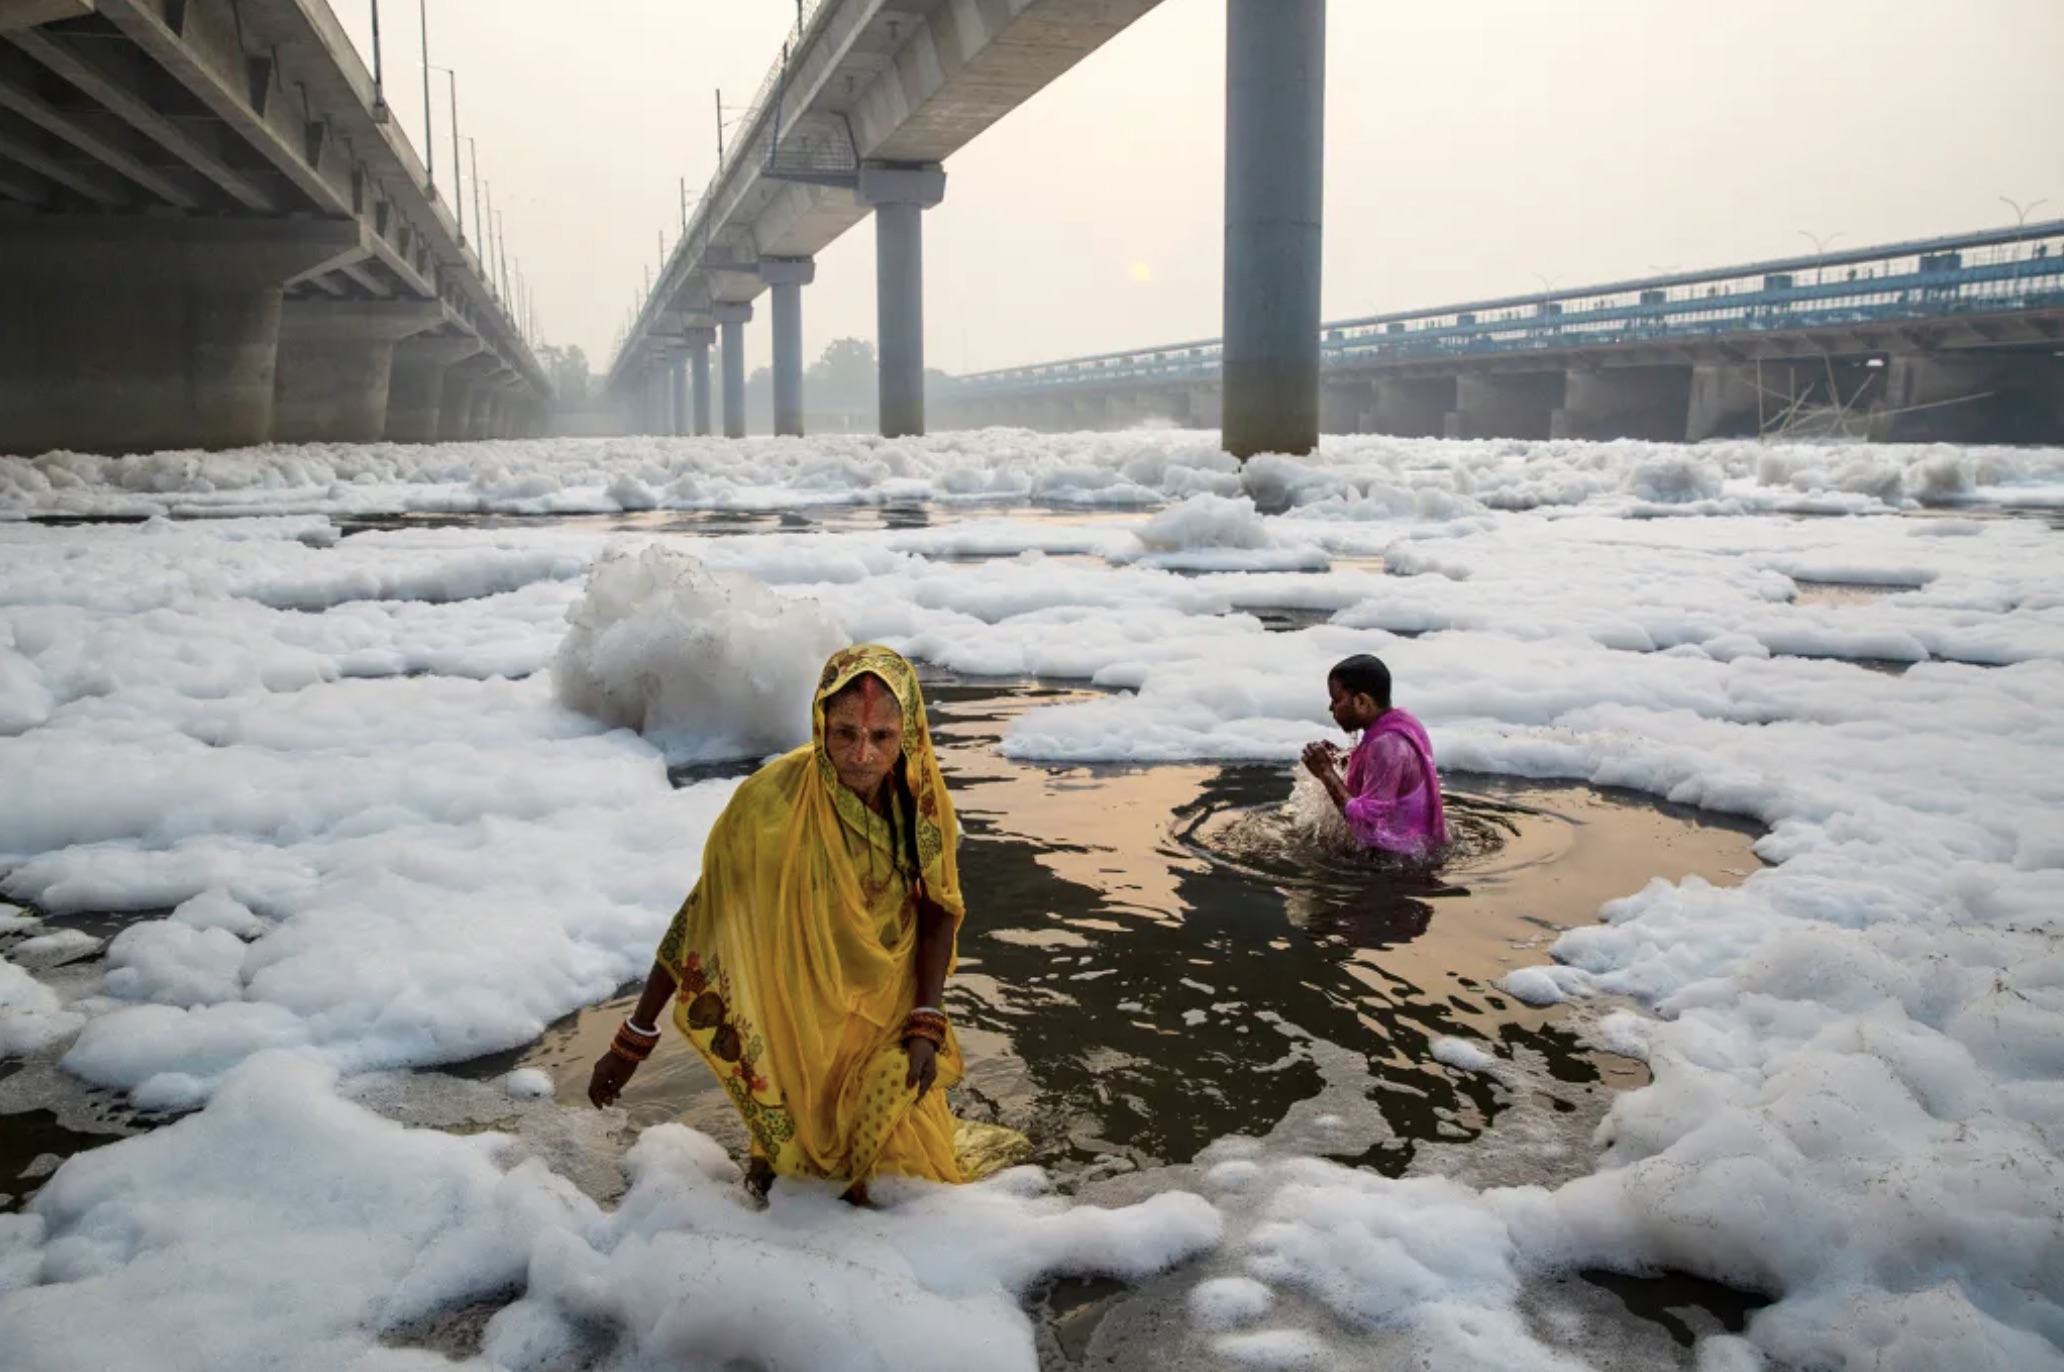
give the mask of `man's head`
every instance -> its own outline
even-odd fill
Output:
[[[874,801],[903,751],[903,711],[894,693],[880,677],[865,672],[825,702],[825,748],[841,783],[865,800]]]
[[[1329,709],[1336,723],[1345,731],[1356,732],[1368,729],[1391,708],[1391,680],[1388,668],[1381,660],[1371,655],[1361,654],[1342,660],[1328,675]]]

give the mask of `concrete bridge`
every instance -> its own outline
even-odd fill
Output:
[[[545,377],[484,264],[396,126],[325,0],[0,0],[0,451],[33,454],[57,448],[110,452],[312,441],[434,441],[538,432],[550,397]]]
[[[1158,4],[1153,0],[810,0],[788,45],[759,88],[724,159],[616,353],[607,383],[638,432],[707,434],[712,428],[711,352],[721,330],[722,430],[733,437],[745,433],[743,334],[760,296],[770,290],[776,433],[802,432],[801,291],[815,278],[814,255],[872,213],[876,220],[880,424],[885,436],[922,433],[925,423],[921,214],[946,194],[945,159]]]
[[[1882,440],[2064,443],[2064,220],[1961,235],[1342,321],[1321,329],[1320,422],[1324,432],[1479,438],[1641,438],[1679,442],[1763,433],[1838,434]],[[1219,424],[1221,348],[1215,339],[999,370],[962,378],[937,401],[946,421],[959,426],[1006,424],[1057,430],[1115,428],[1153,420],[1214,429]]]

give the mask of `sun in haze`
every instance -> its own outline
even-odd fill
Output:
[[[1129,268],[1129,275],[1134,282],[1145,283],[1152,281],[1152,268],[1143,262],[1136,262]]]

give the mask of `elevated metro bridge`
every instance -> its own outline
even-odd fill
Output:
[[[921,433],[924,425],[921,213],[945,195],[944,160],[1156,6],[1152,0],[808,0],[786,45],[756,93],[725,156],[646,298],[626,327],[609,370],[608,385],[645,431],[709,433],[711,426],[710,350],[722,330],[723,429],[744,434],[744,331],[759,295],[771,290],[776,432],[801,432],[801,288],[814,280],[814,255],[870,214],[876,215],[878,327],[883,432]]]
[[[469,242],[389,113],[326,0],[0,0],[0,452],[33,454],[57,448],[107,452],[227,447],[276,441],[432,441],[538,430],[550,395],[546,379],[475,243]]]

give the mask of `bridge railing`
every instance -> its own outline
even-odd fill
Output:
[[[2013,231],[1776,262],[1430,310],[1361,318],[1324,325],[1321,342],[1322,367],[1343,368],[1521,351],[1606,346],[1762,332],[1807,330],[2048,307],[2064,309],[2064,221]],[[958,379],[953,392],[963,397],[1140,382],[1202,380],[1215,376],[1223,358],[1218,340],[1208,340],[993,371]]]

